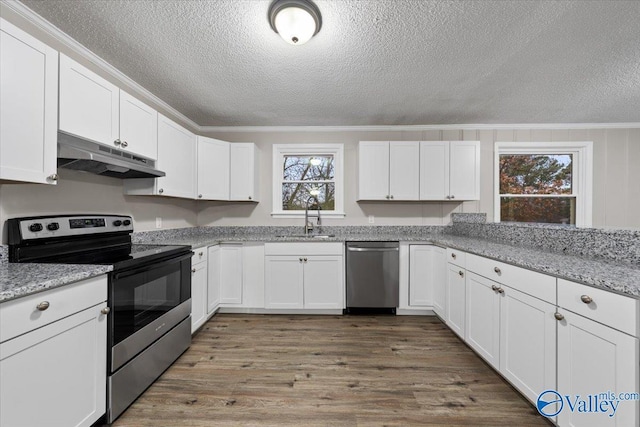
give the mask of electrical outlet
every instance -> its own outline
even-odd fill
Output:
[[[162,218],[160,217],[156,217],[156,228],[160,229],[161,227],[162,229]]]
[[[374,219],[374,215],[370,215],[369,214],[368,219],[369,224],[374,224],[375,220]]]

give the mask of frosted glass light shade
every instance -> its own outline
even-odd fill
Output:
[[[300,45],[306,43],[315,34],[316,26],[315,21],[309,12],[303,9],[296,7],[288,7],[279,11],[275,18],[275,26],[280,36],[287,42],[294,45]]]
[[[275,0],[271,5],[269,9],[269,19],[272,29],[276,32],[288,43],[294,45],[302,45],[308,41],[320,30],[321,24],[321,17],[320,12],[316,6],[309,0]]]

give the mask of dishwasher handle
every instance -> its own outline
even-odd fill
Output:
[[[375,248],[350,247],[346,247],[348,251],[357,252],[382,252],[393,251],[397,251],[400,249],[397,247]]]

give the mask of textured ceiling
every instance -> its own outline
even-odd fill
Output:
[[[491,123],[585,123],[640,122],[640,1],[455,1],[357,0],[315,1],[323,16],[322,30],[304,46],[290,46],[271,30],[267,18],[269,0],[156,1],[136,0],[23,0],[23,3],[201,126],[326,125],[407,125]]]

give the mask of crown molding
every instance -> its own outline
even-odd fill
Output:
[[[81,44],[47,20],[42,17],[17,0],[1,0],[2,5],[29,22],[81,57],[89,61],[105,73],[132,88],[168,112],[175,118],[191,128],[195,131],[200,131],[201,127],[192,120],[172,107],[168,104],[97,55]]]
[[[563,129],[615,129],[640,128],[640,122],[632,122],[628,123],[564,123],[486,124],[454,124],[432,125],[390,125],[332,126],[200,126],[200,131],[205,133],[212,132],[230,133],[237,132],[254,132],[258,133],[271,132],[281,132],[285,133],[296,132],[359,132],[394,131],[417,131],[440,130],[507,130],[530,129],[558,130]]]

